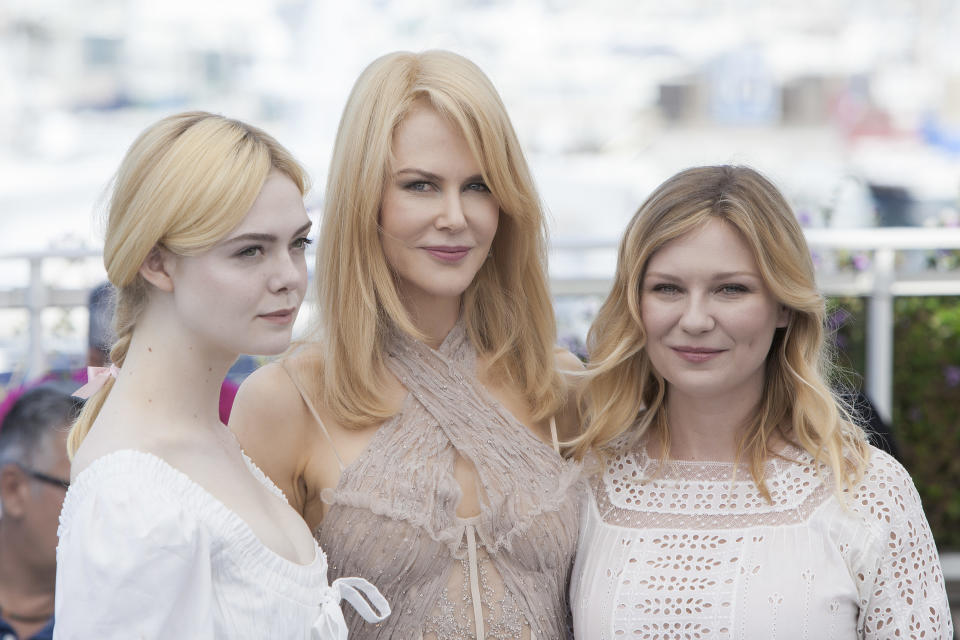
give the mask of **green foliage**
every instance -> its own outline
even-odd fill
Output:
[[[960,297],[900,297],[894,302],[894,357],[892,425],[903,455],[903,463],[911,474],[923,501],[926,513],[939,547],[945,549],[960,550]],[[865,376],[865,333],[867,306],[865,299],[843,298],[830,301],[831,318],[837,329],[836,336],[841,366],[848,367]]]

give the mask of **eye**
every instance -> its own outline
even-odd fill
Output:
[[[668,295],[678,295],[681,291],[677,285],[669,283],[657,283],[650,287],[651,291]]]
[[[296,250],[304,250],[314,242],[310,239],[307,236],[297,238],[291,243],[291,247]]]
[[[725,284],[719,287],[718,290],[721,293],[725,295],[737,295],[749,292],[749,289],[745,286],[741,284],[736,284],[733,283],[729,284]]]
[[[429,182],[423,181],[415,181],[404,184],[404,189],[409,191],[418,192],[425,192],[429,190],[432,186]]]
[[[250,258],[262,255],[264,251],[262,246],[258,245],[251,245],[253,246],[246,247],[237,252],[236,256],[241,257]]]
[[[490,193],[489,187],[482,181],[478,181],[470,183],[466,186],[466,190],[470,191],[474,191],[482,193]]]

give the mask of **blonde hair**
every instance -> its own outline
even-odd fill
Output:
[[[108,278],[117,292],[113,326],[116,339],[110,352],[110,360],[118,367],[122,367],[138,319],[146,303],[148,286],[138,271],[148,255],[158,245],[179,255],[195,255],[209,248],[239,224],[252,206],[270,172],[276,170],[289,177],[303,194],[309,188],[306,174],[289,152],[262,130],[242,122],[203,112],[186,112],[164,118],[143,131],[130,147],[114,179],[106,226],[104,260]],[[100,392],[88,399],[68,437],[68,453],[73,456],[95,420],[113,384],[112,378]]]
[[[829,386],[830,360],[824,333],[825,301],[816,288],[812,261],[804,235],[788,203],[770,181],[748,167],[718,166],[693,168],[680,172],[658,187],[632,218],[621,241],[613,286],[589,332],[590,367],[580,402],[586,429],[572,444],[573,454],[581,458],[591,447],[600,451],[628,432],[633,443],[650,433],[660,436],[665,456],[669,449],[666,409],[667,383],[653,366],[644,349],[646,339],[640,313],[641,284],[651,256],[665,244],[718,217],[737,229],[751,249],[763,280],[776,300],[789,309],[788,325],[776,331],[767,359],[764,387],[758,412],[746,427],[738,445],[738,459],[748,459],[752,477],[763,495],[769,498],[763,475],[764,463],[771,457],[770,438],[775,432],[806,450],[834,473],[837,490],[850,487],[861,478],[869,455],[863,430],[856,426]]]
[[[508,115],[492,83],[473,62],[447,51],[429,51],[417,54],[402,51],[382,56],[366,68],[355,84],[343,112],[332,157],[316,263],[317,320],[309,337],[318,345],[322,364],[309,370],[320,400],[343,425],[357,428],[378,423],[391,415],[380,394],[385,378],[385,339],[391,323],[411,335],[423,339],[404,307],[379,241],[378,220],[384,186],[390,174],[393,133],[414,106],[426,103],[461,131],[501,209],[491,254],[463,295],[462,315],[469,338],[488,363],[487,372],[522,392],[537,420],[554,412],[562,400],[562,380],[554,363],[555,323],[545,270],[546,238],[543,212],[531,176]]]

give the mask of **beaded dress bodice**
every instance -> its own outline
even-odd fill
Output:
[[[381,425],[360,457],[343,469],[337,488],[325,491],[322,499],[331,504],[317,535],[329,558],[331,579],[341,575],[361,575],[378,587],[390,603],[394,613],[380,625],[370,625],[348,612],[351,638],[422,638],[426,640],[451,640],[455,638],[565,638],[568,634],[566,591],[577,538],[580,466],[565,460],[518,421],[488,393],[475,376],[476,354],[461,324],[456,325],[437,351],[394,330],[388,349],[388,366],[409,392],[399,413]],[[455,515],[463,492],[453,473],[459,458],[474,468],[481,513],[468,519]]]

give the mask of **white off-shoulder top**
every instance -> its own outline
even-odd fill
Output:
[[[66,496],[60,518],[55,605],[55,639],[171,638],[212,639],[346,639],[347,632],[339,602],[344,596],[370,621],[382,620],[389,609],[379,592],[363,579],[348,577],[328,585],[326,556],[317,544],[314,561],[304,566],[280,556],[261,543],[244,520],[183,473],[156,455],[133,450],[119,450],[97,459],[77,476]],[[285,500],[280,490],[244,455],[248,468],[270,491]],[[357,593],[361,590],[383,615],[376,615]]]

